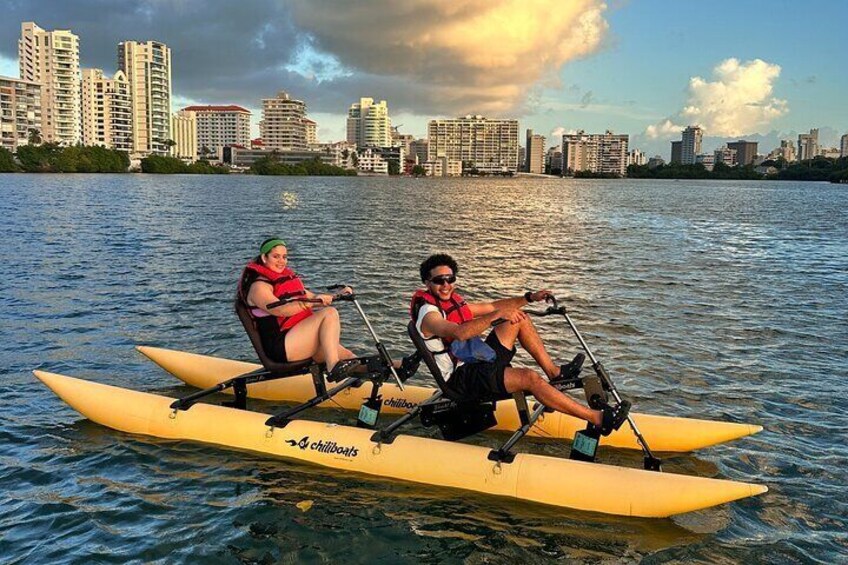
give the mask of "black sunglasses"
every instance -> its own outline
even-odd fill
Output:
[[[446,284],[454,284],[457,279],[455,275],[451,274],[452,275],[442,275],[433,277],[429,280],[432,284],[440,286]]]

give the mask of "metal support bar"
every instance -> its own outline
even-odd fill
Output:
[[[317,405],[331,398],[340,392],[359,383],[361,379],[350,377],[335,387],[305,402],[281,412],[269,418],[265,423],[269,427],[283,428],[288,424],[293,416],[301,412]]]
[[[264,367],[227,380],[210,387],[191,394],[176,400],[169,407],[174,410],[187,410],[202,398],[220,392],[237,385],[245,387],[245,396],[246,394],[246,385],[265,380],[269,380],[270,373]]]
[[[511,452],[512,447],[526,435],[539,417],[545,410],[545,406],[539,402],[534,409],[527,423],[524,424],[517,430],[513,434],[499,449],[490,451],[487,459],[501,463],[512,463],[516,455]]]
[[[396,430],[418,416],[424,406],[432,404],[440,399],[443,395],[442,390],[437,390],[433,395],[426,400],[420,403],[414,408],[388,426],[375,432],[371,437],[371,441],[380,444],[391,444],[394,439],[394,434]]]

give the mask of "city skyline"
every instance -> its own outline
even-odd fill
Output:
[[[248,13],[235,7],[141,2],[133,9],[91,3],[24,5],[0,2],[9,18],[0,27],[0,74],[18,77],[16,52],[20,21],[35,21],[46,29],[69,29],[80,38],[80,67],[102,68],[107,75],[115,73],[115,44],[126,39],[162,41],[174,51],[174,111],[194,104],[241,104],[252,111],[256,133],[262,100],[283,89],[307,103],[321,141],[345,140],[347,112],[352,102],[366,96],[388,101],[393,123],[403,132],[425,137],[428,120],[480,113],[493,118],[518,119],[522,127],[548,137],[548,148],[559,143],[550,136],[578,130],[631,134],[630,146],[668,157],[671,139],[679,139],[681,128],[694,123],[704,127],[704,150],[711,150],[730,138],[759,140],[762,153],[780,145],[778,141],[819,127],[822,145],[836,145],[848,126],[848,110],[840,99],[848,89],[848,80],[839,69],[838,23],[848,14],[848,4],[823,1],[800,10],[789,3],[770,3],[766,14],[751,6],[712,4],[709,11],[663,2],[631,2],[606,5],[593,0],[579,0],[551,15],[555,3],[539,2],[517,24],[499,27],[494,23],[520,9],[506,2],[467,3],[447,20],[440,20],[448,4],[429,3],[431,15],[413,19],[417,6],[402,19],[394,8],[386,7],[380,21],[390,29],[356,33],[366,16],[325,4],[320,9],[303,2],[257,2]],[[470,39],[485,39],[498,30],[505,39],[481,52]],[[808,38],[809,50],[795,47],[800,38]],[[462,57],[438,55],[453,49]],[[471,33],[462,41],[450,34]]]

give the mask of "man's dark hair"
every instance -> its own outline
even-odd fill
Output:
[[[435,254],[430,256],[421,263],[420,268],[420,274],[422,282],[425,282],[429,279],[431,270],[440,266],[446,266],[452,269],[454,275],[458,275],[458,266],[455,260],[447,254]]]

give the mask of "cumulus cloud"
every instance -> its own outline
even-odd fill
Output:
[[[708,135],[733,137],[763,131],[772,121],[788,112],[787,101],[772,96],[774,83],[780,75],[781,67],[758,59],[744,62],[731,58],[720,62],[713,70],[713,80],[709,81],[697,76],[690,79],[688,87],[688,99],[683,109],[659,123],[648,127],[645,133],[649,138],[668,138],[677,135],[683,127],[678,124],[697,124],[704,128]]]
[[[410,104],[405,109],[431,112],[458,113],[474,111],[496,113],[516,109],[523,104],[532,85],[553,75],[566,62],[593,52],[599,47],[608,27],[603,15],[606,7],[600,0],[574,0],[564,3],[553,0],[419,0],[373,2],[352,10],[348,0],[293,0],[291,4],[293,18],[299,28],[309,34],[316,47],[337,57],[344,67],[356,69],[368,74],[402,81],[407,93],[400,105]]]
[[[564,127],[560,126],[553,129],[550,134],[550,137],[558,143],[563,135],[570,134],[576,134],[578,130],[574,129],[567,129]]]
[[[532,89],[552,83],[565,63],[590,54],[600,48],[608,29],[603,0],[378,0],[358,4],[345,0],[252,0],[248,2],[210,2],[206,0],[136,0],[131,3],[90,0],[60,2],[53,0],[0,0],[4,17],[0,29],[0,59],[15,61],[21,21],[35,21],[45,29],[70,29],[80,36],[81,65],[115,72],[117,42],[128,39],[164,41],[172,50],[174,94],[197,103],[235,103],[255,108],[282,88],[306,102],[311,112],[342,114],[361,96],[388,99],[392,113],[405,112],[418,115],[456,115],[475,112],[499,115],[524,111],[533,103]]]
[[[677,137],[684,128],[684,126],[674,124],[669,118],[657,124],[648,126],[645,133],[650,139],[668,139],[673,137]]]

